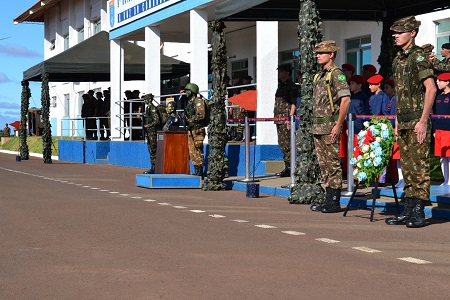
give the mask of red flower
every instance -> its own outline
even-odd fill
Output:
[[[372,134],[371,130],[369,129],[368,128],[367,133],[364,138],[364,144],[369,144],[369,143],[374,141],[376,140],[374,136]]]
[[[357,158],[361,155],[362,155],[362,153],[360,149],[359,145],[355,147],[354,150],[354,157]]]

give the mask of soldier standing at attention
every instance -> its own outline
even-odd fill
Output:
[[[437,72],[437,74],[439,74],[445,72],[450,72],[450,43],[444,43],[441,47],[441,51],[440,51],[443,58],[442,62],[438,60],[435,54],[431,54],[428,58],[431,63],[432,63],[433,67]]]
[[[156,106],[154,105],[153,100],[154,96],[152,94],[148,94],[143,97],[146,105],[144,116],[144,124],[145,132],[147,140],[147,145],[150,156],[151,168],[143,173],[146,174],[154,174],[155,172],[156,157],[157,151],[157,131],[162,129],[162,125],[160,113]]]
[[[337,46],[334,40],[320,42],[314,49],[317,55],[318,62],[323,68],[315,75],[313,86],[313,122],[311,130],[314,139],[314,143],[321,172],[326,189],[326,199],[320,204],[314,204],[310,207],[312,211],[320,211],[324,213],[333,213],[341,211],[340,202],[342,183],[342,168],[340,162],[340,136],[350,103],[350,92],[346,77],[343,73],[334,63],[336,52],[341,48]]]
[[[6,137],[10,137],[10,126],[9,128],[8,123],[6,123],[5,128],[3,130],[3,136]]]
[[[425,51],[420,47],[414,44],[421,22],[410,16],[396,21],[390,28],[394,32],[395,44],[400,48],[393,62],[393,67],[395,86],[397,92],[396,115],[396,128],[397,140],[400,151],[400,159],[404,174],[405,210],[398,217],[386,219],[386,223],[390,225],[404,224],[408,227],[425,227],[424,202],[429,200],[430,192],[430,147],[431,127],[430,116],[436,92],[436,86],[434,81],[432,65],[427,61]]]
[[[296,114],[296,103],[298,92],[296,85],[291,79],[292,71],[292,67],[290,63],[278,65],[278,87],[275,94],[274,115],[275,118],[282,117],[289,117]],[[287,121],[281,120],[283,121],[275,121],[278,138],[278,143],[283,154],[283,158],[285,165],[284,170],[275,174],[276,176],[283,177],[288,177],[291,175],[290,160],[291,159],[290,134],[289,120]]]
[[[195,170],[192,175],[200,176],[203,177],[204,158],[203,143],[206,133],[205,127],[207,126],[206,121],[206,105],[204,99],[197,96],[199,89],[197,85],[193,83],[188,83],[185,88],[186,95],[189,100],[186,110],[188,126],[188,141],[189,155]]]

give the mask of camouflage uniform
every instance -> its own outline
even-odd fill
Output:
[[[145,112],[144,117],[144,122],[145,132],[147,140],[147,145],[150,156],[152,167],[156,164],[157,142],[157,131],[162,129],[161,122],[161,117],[157,108],[152,102],[148,102]]]
[[[450,58],[445,58],[441,61],[437,60],[439,59],[434,59],[432,63],[433,67],[437,72],[438,73],[450,72]]]
[[[414,131],[415,124],[421,119],[424,106],[424,85],[421,83],[428,78],[433,78],[433,73],[432,66],[427,60],[423,49],[413,43],[405,50],[399,51],[393,62],[393,68],[395,87],[397,94],[397,100],[396,107],[397,111],[398,133],[398,142],[401,155],[400,157],[405,183],[404,191],[407,198],[417,198],[423,200],[428,200],[430,193],[430,164],[429,160],[431,127],[431,123],[428,119],[426,139],[421,145],[417,141],[417,136]]]
[[[198,167],[200,166],[204,166],[204,158],[203,143],[206,133],[205,127],[207,126],[205,118],[206,116],[206,111],[205,102],[202,98],[195,96],[189,100],[186,110],[187,115],[188,127],[188,141],[189,155],[193,165]]]
[[[297,94],[298,96],[298,90],[294,82],[290,78],[283,82],[279,81],[277,90],[275,95],[274,114],[274,118],[283,117],[289,117],[290,115],[291,106],[296,104]],[[275,121],[277,131],[278,139],[278,143],[280,148],[284,155],[284,161],[286,165],[290,165],[290,130],[287,129],[286,125],[286,121]]]
[[[342,97],[350,96],[350,91],[345,76],[341,70],[333,65],[320,71],[316,77],[317,78],[313,84],[313,123],[311,132],[314,136],[314,143],[323,179],[325,186],[334,189],[342,189],[342,170],[340,162],[340,137],[337,137],[333,144],[331,141],[331,132],[338,119],[340,108],[340,101]],[[332,112],[327,86],[326,80],[328,72],[332,72],[330,80],[331,89],[331,93],[333,100],[334,112]]]
[[[6,137],[10,137],[10,127],[9,129],[8,125],[7,123],[3,131],[3,136]]]

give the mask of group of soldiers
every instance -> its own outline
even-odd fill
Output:
[[[81,115],[84,119],[85,125],[85,135],[87,140],[97,140],[98,136],[97,131],[98,131],[100,132],[100,140],[106,140],[110,138],[110,92],[108,88],[102,92],[96,92],[94,98],[94,91],[90,90],[85,94],[82,95],[83,103],[81,111]],[[97,118],[99,121],[99,126],[98,130],[97,129]]]
[[[163,130],[167,131],[180,130],[186,130],[188,137],[189,156],[195,169],[193,175],[204,177],[204,159],[203,142],[206,135],[206,128],[208,125],[207,111],[205,99],[199,95],[199,89],[197,85],[193,83],[188,83],[184,89],[185,96],[188,100],[184,111],[179,112],[175,109],[176,105],[175,101],[171,101],[164,106],[156,102],[152,94],[143,96],[146,107],[143,116],[144,125],[151,165],[150,169],[144,172],[146,174],[155,174],[157,154],[157,131]],[[181,96],[177,101],[185,101]]]

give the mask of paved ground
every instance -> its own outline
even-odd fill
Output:
[[[135,187],[135,174],[142,170],[102,165],[86,165],[58,162],[45,165],[39,157],[16,163],[14,155],[0,154],[0,180],[2,188],[0,203],[0,299],[388,299],[448,299],[450,294],[450,224],[442,220],[431,220],[431,224],[422,229],[408,229],[403,226],[388,226],[384,224],[385,215],[376,211],[375,222],[369,222],[369,211],[353,211],[346,219],[340,214],[329,215],[310,212],[308,206],[288,204],[285,198],[268,196],[252,199],[237,191],[205,192],[198,190],[153,190]]]

